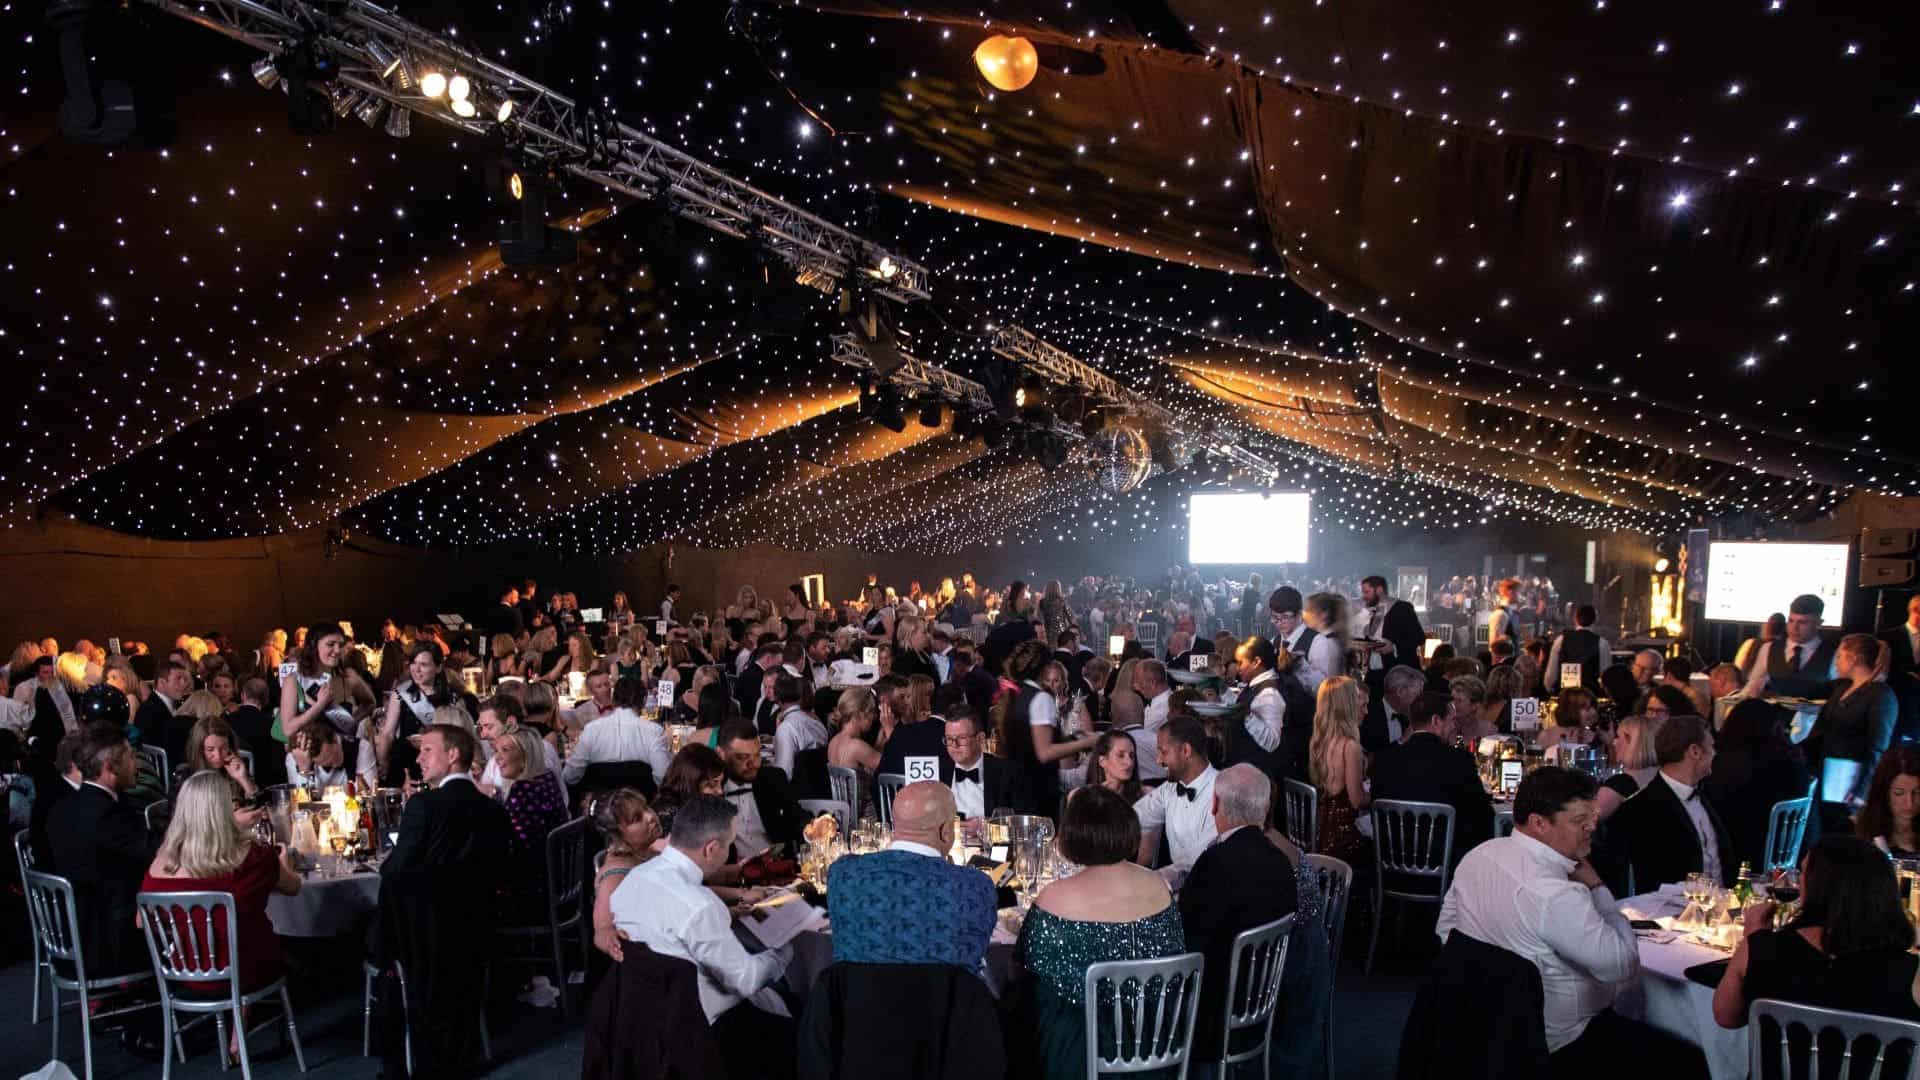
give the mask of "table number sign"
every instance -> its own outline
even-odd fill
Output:
[[[1512,727],[1514,731],[1537,731],[1541,725],[1541,702],[1534,698],[1515,698],[1510,703]]]
[[[939,758],[935,756],[909,756],[904,759],[905,776],[908,783],[913,783],[939,780]]]
[[[1583,665],[1579,663],[1568,662],[1560,664],[1559,684],[1561,688],[1578,687],[1582,685],[1583,673]]]
[[[862,655],[863,659],[862,661],[865,666],[873,667],[877,667],[878,661],[878,648],[875,646],[868,646],[863,648]]]

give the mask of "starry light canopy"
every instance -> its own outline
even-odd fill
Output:
[[[1916,267],[1910,187],[1920,124],[1920,52],[1872,6],[1759,0],[1652,8],[1608,0],[1545,10],[1478,2],[1446,8],[1350,0],[1010,0],[985,5],[603,3],[577,6],[419,4],[405,16],[932,269],[932,299],[897,311],[919,357],[974,376],[987,367],[986,329],[1015,323],[1283,467],[1279,486],[1313,489],[1321,526],[1447,526],[1511,518],[1661,531],[1704,513],[1806,517],[1853,491],[1920,495],[1920,435],[1898,421],[1912,378]],[[15,83],[0,118],[0,186],[9,237],[0,262],[0,353],[12,361],[18,421],[0,432],[0,525],[18,526],[50,507],[111,529],[186,540],[258,535],[339,522],[395,542],[441,546],[530,538],[570,551],[619,551],[656,541],[951,552],[980,542],[1142,538],[1176,526],[1184,490],[1230,480],[1226,465],[1191,464],[1114,495],[1092,482],[1084,451],[1059,468],[914,416],[898,434],[861,415],[853,371],[830,360],[835,306],[757,248],[576,179],[555,200],[556,223],[579,231],[581,258],[565,269],[504,269],[494,242],[506,210],[486,192],[490,142],[416,117],[404,140],[346,118],[327,136],[290,134],[284,98],[248,75],[257,52],[153,12],[148,39],[177,84],[178,136],[167,150],[83,147],[58,135],[59,69],[35,11],[4,9]],[[974,67],[974,48],[992,34],[1020,34],[1037,46],[1039,74],[1016,94],[992,90]]]

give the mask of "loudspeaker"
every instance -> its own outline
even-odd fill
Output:
[[[1914,560],[1898,558],[1864,558],[1860,560],[1859,582],[1860,588],[1877,588],[1906,585],[1915,581],[1916,565]]]
[[[1914,554],[1920,541],[1920,530],[1910,529],[1876,529],[1869,528],[1861,530],[1860,555],[1865,558]]]

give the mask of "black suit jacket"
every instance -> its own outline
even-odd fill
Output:
[[[1363,750],[1369,754],[1377,754],[1394,743],[1391,727],[1388,722],[1387,712],[1382,694],[1374,694],[1371,698],[1360,729],[1360,737]],[[1409,718],[1401,716],[1401,725],[1403,734]]]
[[[155,848],[147,833],[142,815],[123,796],[117,799],[98,787],[87,784],[59,801],[49,814],[48,839],[53,858],[51,870],[73,884],[82,945],[89,978],[140,970],[151,963],[141,932],[135,925],[136,898]]]
[[[797,856],[802,842],[804,827],[811,819],[798,804],[798,799],[785,772],[775,766],[762,764],[752,785],[753,797],[769,843],[785,843],[788,856]]]
[[[140,741],[143,745],[161,748],[167,753],[169,768],[183,764],[186,739],[190,730],[190,723],[180,723],[176,733],[172,710],[158,694],[149,694],[135,712],[134,721],[140,732]]]
[[[1011,806],[1011,771],[1004,759],[988,754],[982,754],[979,764],[984,797],[983,813],[989,815],[997,808]],[[955,765],[947,758],[942,758],[940,765],[941,782],[951,787],[954,781]]]
[[[1382,623],[1381,636],[1395,646],[1395,656],[1382,659],[1386,668],[1401,664],[1418,667],[1422,660],[1421,653],[1425,640],[1425,635],[1417,614],[1409,601],[1396,599],[1389,607]]]
[[[286,746],[272,736],[274,715],[254,705],[243,705],[226,717],[244,748],[254,755],[254,778],[257,784],[264,787],[285,783],[287,779],[285,768]]]
[[[1373,759],[1369,769],[1372,799],[1442,802],[1455,808],[1455,834],[1451,862],[1455,867],[1470,849],[1493,836],[1493,809],[1470,752],[1451,746],[1428,731],[1410,734],[1404,743],[1383,748]]]
[[[1235,935],[1295,912],[1298,904],[1295,866],[1258,828],[1244,827],[1206,849],[1195,862],[1179,901],[1188,950],[1203,952],[1206,962],[1194,1036],[1194,1054],[1197,1060],[1217,1059],[1221,1052],[1220,1034],[1224,1013],[1226,988],[1232,965],[1231,948]]]
[[[930,719],[916,723],[897,726],[882,752],[879,773],[905,774],[905,758],[912,756],[937,756],[944,775],[951,767],[951,760],[947,755],[944,743],[944,723]]]
[[[904,678],[917,674],[924,675],[935,680],[936,686],[939,681],[939,674],[931,659],[927,654],[905,649],[896,651],[892,663],[892,673]]]
[[[63,776],[49,775],[43,779],[37,778],[36,797],[31,811],[28,830],[29,844],[37,869],[46,870],[53,866],[53,853],[48,834],[50,818],[55,807],[74,792]]]
[[[382,875],[408,869],[445,866],[449,864],[500,866],[506,863],[512,830],[506,810],[467,780],[455,780],[414,795],[406,803],[396,844],[381,868]]]
[[[757,663],[749,662],[746,668],[734,677],[733,688],[735,700],[743,716],[750,717],[754,716],[765,672]]]
[[[1684,881],[1687,874],[1703,870],[1703,854],[1696,829],[1675,790],[1658,774],[1615,812],[1616,835],[1624,845],[1633,874],[1633,888],[1642,893],[1654,891],[1661,884]],[[1721,885],[1730,887],[1737,873],[1738,857],[1728,829],[1713,802],[1702,797],[1719,851]]]

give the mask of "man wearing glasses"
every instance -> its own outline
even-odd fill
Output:
[[[986,817],[994,808],[1011,805],[1008,789],[1010,775],[1003,759],[985,754],[985,738],[979,717],[969,705],[956,703],[946,711],[944,744],[949,761],[942,761],[941,781],[952,790],[957,814],[971,824]]]

